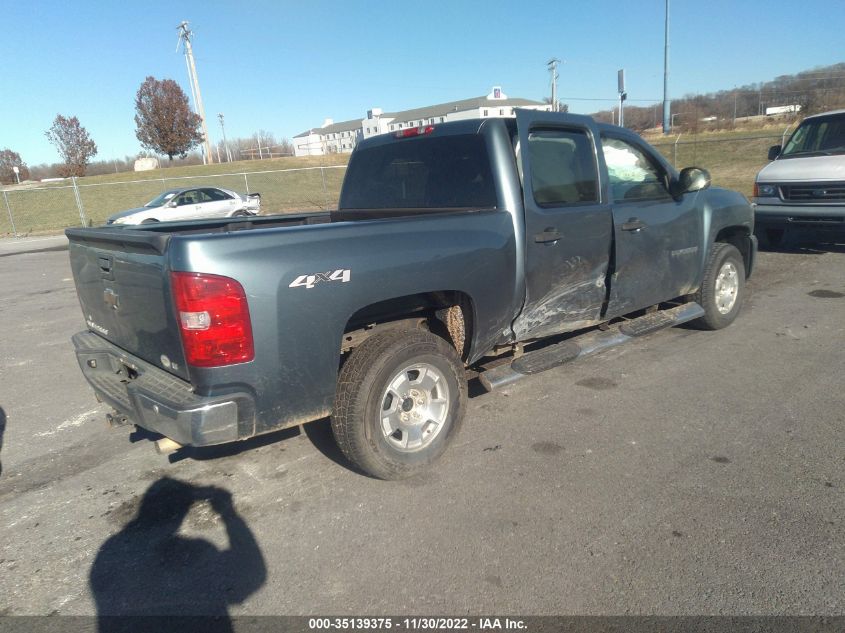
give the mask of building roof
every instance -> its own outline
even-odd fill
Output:
[[[505,107],[517,107],[529,105],[544,105],[540,102],[521,98],[489,99],[485,96],[481,96],[462,100],[407,110],[389,114],[385,113],[381,116],[391,116],[399,120],[409,120],[430,118],[445,115],[450,113],[486,107],[490,108]]]
[[[361,126],[361,118],[332,124],[319,128],[312,128],[302,133],[296,135],[294,138],[306,137],[312,134],[327,135],[327,134],[358,130]]]
[[[543,106],[543,102],[520,98],[512,98],[492,99],[485,96],[471,98],[396,112],[383,112],[378,118],[406,121],[444,116],[450,113],[463,111],[486,107],[491,108],[533,106]],[[311,134],[323,135],[360,129],[362,118],[331,124],[321,128],[313,128],[297,135],[293,138],[307,137]]]

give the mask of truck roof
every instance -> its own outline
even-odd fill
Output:
[[[845,109],[839,109],[830,111],[807,116],[804,120],[823,117],[834,115],[845,114]]]

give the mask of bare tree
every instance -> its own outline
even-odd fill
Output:
[[[203,136],[201,130],[201,118],[190,109],[188,99],[181,87],[172,79],[158,80],[149,75],[137,91],[135,103],[136,110],[135,121],[137,127],[136,136],[143,146],[150,150],[167,155],[171,163],[174,156],[185,157],[189,151],[203,142]]]
[[[60,173],[63,177],[74,176],[85,176],[86,166],[97,153],[97,147],[95,143],[90,137],[87,131],[80,123],[76,116],[68,118],[58,114],[55,119],[52,126],[45,134],[48,139],[57,149],[65,164],[60,169]]]
[[[29,170],[26,164],[22,160],[19,154],[7,148],[0,152],[0,183],[7,184],[11,184],[17,182],[17,177],[21,180],[28,180],[30,176]],[[17,167],[19,171],[16,178],[13,167]]]

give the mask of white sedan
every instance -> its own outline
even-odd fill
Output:
[[[256,193],[244,195],[230,190],[214,187],[194,187],[165,191],[142,207],[127,210],[114,214],[107,219],[107,224],[139,224],[164,221],[188,220],[204,218],[247,216],[256,215],[260,212],[261,196]]]

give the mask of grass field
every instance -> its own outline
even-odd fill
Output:
[[[348,155],[328,155],[321,157],[286,158],[237,162],[200,166],[176,167],[135,173],[131,172],[81,178],[77,180],[79,195],[86,219],[96,225],[103,223],[108,216],[121,210],[140,206],[165,190],[185,186],[218,186],[241,192],[259,192],[262,196],[262,213],[271,214],[301,209],[306,210],[326,209],[336,205]],[[70,180],[60,182],[28,184],[6,188],[4,205],[8,204],[17,234],[22,235],[55,232],[69,226],[80,226],[81,220],[74,189]],[[0,235],[13,233],[7,209],[0,209]]]
[[[336,204],[349,155],[334,154],[320,157],[282,158],[162,169],[145,172],[112,174],[78,179],[78,190],[87,220],[99,225],[111,214],[124,209],[140,206],[166,189],[196,185],[220,186],[242,192],[258,192],[262,194],[262,213],[271,214],[297,210],[332,209]],[[675,146],[676,138],[653,134],[645,137],[679,168],[696,165],[710,170],[715,185],[737,190],[750,197],[755,175],[767,162],[767,147],[780,143],[783,127],[762,130],[718,132],[681,136]],[[74,190],[69,181],[8,187],[4,193],[18,235],[56,232],[68,226],[79,226],[81,221]],[[7,209],[0,209],[0,235],[11,235],[12,227]]]
[[[702,167],[710,171],[714,185],[739,191],[749,198],[752,194],[754,180],[758,171],[768,163],[767,154],[769,147],[781,143],[783,127],[762,130],[717,132],[689,136],[681,135],[676,148],[673,146],[676,136],[668,137],[660,135],[646,136],[647,140],[661,152],[671,162],[679,169],[690,166]]]

